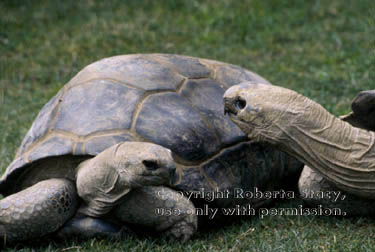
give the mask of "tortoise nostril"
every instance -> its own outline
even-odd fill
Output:
[[[238,97],[234,104],[237,109],[241,110],[246,107],[246,101],[243,99],[239,97]]]
[[[147,170],[153,171],[158,169],[159,167],[158,163],[156,161],[152,160],[145,160],[142,162],[144,166],[145,166]]]

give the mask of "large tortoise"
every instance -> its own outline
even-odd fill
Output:
[[[235,188],[245,191],[264,190],[271,191],[280,187],[286,179],[297,178],[301,165],[283,153],[263,145],[250,143],[244,133],[223,114],[222,96],[227,88],[244,81],[268,83],[265,79],[240,67],[215,61],[183,56],[159,54],[140,54],[105,58],[86,67],[70,81],[43,107],[23,141],[14,160],[9,166],[0,181],[0,193],[7,197],[0,201],[0,236],[10,241],[24,240],[54,232],[59,229],[60,236],[79,234],[88,236],[117,234],[118,229],[112,224],[128,223],[144,226],[168,233],[183,240],[187,239],[197,230],[197,217],[193,203],[197,206],[204,203],[219,207],[239,205],[257,207],[270,201],[270,199],[244,198],[234,195]],[[211,192],[228,190],[229,194],[212,200],[204,199]],[[178,209],[179,215],[155,214],[155,209]],[[178,192],[199,192],[189,199]],[[171,172],[174,182],[168,184],[167,171]],[[165,148],[172,150],[173,161],[169,152]],[[174,174],[174,162],[178,168]],[[153,174],[152,180],[146,176]]]
[[[340,215],[373,215],[375,206],[375,105],[375,90],[361,91],[352,103],[352,112],[340,118],[335,117],[314,101],[291,90],[282,87],[244,82],[228,89],[224,95],[225,105],[225,111],[234,122],[255,142],[267,143],[295,157],[306,164],[299,180],[299,188],[302,198],[310,205],[336,209]],[[332,197],[334,192],[337,197]]]

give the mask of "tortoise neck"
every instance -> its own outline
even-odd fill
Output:
[[[277,125],[283,133],[278,141],[281,150],[283,150],[299,159],[311,168],[319,172],[330,181],[335,183],[339,188],[354,194],[365,197],[375,198],[375,152],[374,147],[375,137],[373,132],[354,127],[329,113],[320,105],[308,99],[302,104],[304,107],[304,112],[294,118],[289,124]]]

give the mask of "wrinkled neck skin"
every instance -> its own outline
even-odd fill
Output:
[[[375,139],[374,132],[356,128],[334,116],[325,110],[322,106],[307,98],[298,94],[293,94],[293,101],[283,114],[272,122],[270,126],[262,129],[256,129],[249,134],[249,138],[258,141],[264,141],[275,145],[281,150],[286,152],[295,157],[316,171],[320,173],[339,188],[345,191],[364,198],[375,198],[375,156],[374,143]]]

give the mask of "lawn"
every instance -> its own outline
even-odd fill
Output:
[[[268,0],[219,0],[211,1],[185,0],[151,0],[105,1],[85,0],[81,1],[13,0],[1,0],[0,5],[0,174],[13,159],[16,150],[41,107],[71,78],[86,65],[101,58],[121,54],[158,52],[182,54],[224,61],[242,66],[258,73],[275,84],[293,89],[315,100],[335,115],[339,115],[349,112],[351,101],[360,90],[375,89],[375,0],[309,0]],[[348,218],[293,216],[275,216],[242,220],[222,228],[198,233],[193,239],[185,244],[161,239],[131,236],[125,241],[97,240],[64,242],[45,241],[9,248],[8,251],[226,251],[375,251],[375,219],[362,217]],[[298,206],[299,201],[283,202],[280,207]]]

